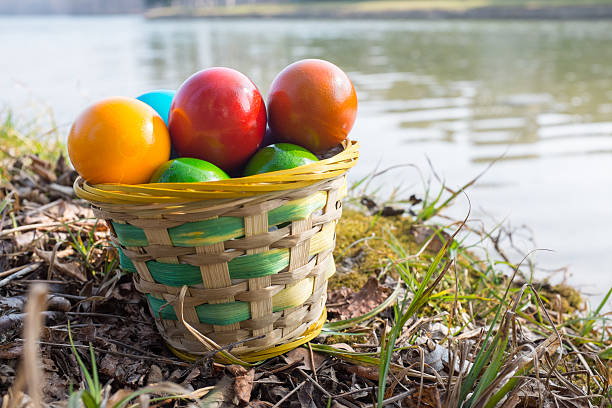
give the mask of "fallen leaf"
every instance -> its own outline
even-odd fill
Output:
[[[58,368],[56,364],[52,359],[44,357],[42,357],[41,360],[41,364],[44,368],[46,371],[53,372],[58,372]]]
[[[423,226],[415,226],[410,229],[410,232],[414,237],[417,244],[421,245],[428,241],[433,235],[433,237],[427,248],[430,252],[439,252],[444,245],[444,241],[450,240],[450,235],[444,231],[437,231],[431,228]],[[443,239],[439,238],[442,237]]]
[[[184,380],[182,381],[181,385],[185,387],[186,386],[190,384],[195,379],[200,375],[200,370],[197,368],[193,368],[195,369],[191,370]]]
[[[184,375],[183,370],[176,368],[178,369],[173,370],[168,379],[169,382],[178,382],[178,380]]]
[[[244,405],[249,403],[251,397],[251,393],[253,385],[254,375],[254,369],[248,370],[241,366],[235,365],[231,365],[227,367],[228,371],[235,376],[234,387],[233,387],[237,400],[236,402]]]
[[[133,393],[133,391],[129,389],[120,389],[111,396],[107,402],[107,406],[109,407],[113,407],[120,403],[121,401]]]
[[[318,408],[313,399],[312,396],[314,389],[313,384],[309,382],[304,384],[297,392],[298,396],[298,400],[300,404],[301,408]]]
[[[349,300],[355,293],[353,289],[346,287],[341,287],[330,292],[327,299],[326,304],[328,311],[341,306],[348,304]]]
[[[378,208],[378,204],[372,199],[366,196],[362,196],[360,203],[364,206],[369,210],[375,212]]]
[[[67,391],[73,383],[55,372],[45,374],[45,380],[42,386],[42,390],[44,395],[48,398],[52,398],[55,400],[64,400],[68,398]]]
[[[286,362],[291,365],[292,364],[299,361],[302,361],[302,364],[297,366],[297,368],[301,368],[306,370],[313,371],[312,360],[310,355],[310,351],[306,348],[302,347],[299,347],[293,350],[292,350],[285,355]],[[313,352],[314,366],[317,371],[327,358],[323,353]]]
[[[379,377],[379,368],[377,367],[362,366],[350,365],[344,365],[345,370],[350,373],[355,374],[360,377],[365,378],[371,380],[377,381]]]
[[[442,406],[438,389],[436,385],[431,386],[423,386],[420,397],[420,405],[419,402],[419,392],[418,388],[415,392],[404,399],[406,406],[411,408],[419,406],[423,408],[438,408]]]
[[[87,280],[83,270],[81,269],[79,264],[76,262],[63,263],[58,261],[57,256],[54,262],[53,267],[60,272],[69,276],[82,282],[86,282]],[[35,253],[47,263],[50,263],[52,258],[52,251],[45,251],[36,248]]]
[[[246,374],[248,370],[244,367],[239,365],[233,364],[225,367],[234,377],[241,376]]]
[[[57,217],[62,219],[68,221],[84,218],[94,218],[93,210],[89,208],[74,204],[63,199],[62,202],[53,208],[50,212]]]
[[[386,217],[392,217],[402,215],[405,211],[405,209],[388,206],[384,206],[381,212],[380,211],[381,216]]]
[[[360,316],[369,312],[385,300],[391,292],[391,289],[380,285],[378,281],[375,277],[370,277],[364,286],[360,290],[360,291],[346,298],[346,305],[340,305],[328,306],[328,311],[339,314],[341,319],[348,319]]]
[[[19,233],[15,236],[14,240],[16,245],[18,249],[23,250],[28,248],[34,244],[37,239],[41,237],[40,233],[36,231],[30,231],[23,233]]]
[[[283,398],[289,391],[290,390],[286,387],[282,386],[274,386],[276,387],[271,387],[268,391],[273,400],[279,400]]]
[[[163,375],[160,367],[154,364],[152,365],[151,365],[147,381],[148,384],[152,384],[162,382],[163,380]]]
[[[110,354],[106,354],[98,364],[99,369],[101,373],[110,377],[114,377],[122,371],[121,365],[119,364],[120,358],[116,356]]]
[[[75,252],[73,248],[71,247],[67,247],[66,249],[60,250],[56,252],[56,258],[62,259],[60,258],[65,258],[74,254]]]
[[[233,382],[230,376],[225,375],[203,399],[202,398],[199,405],[208,408],[218,408],[226,406],[230,406],[234,393],[232,385]]]
[[[420,364],[423,358],[424,363],[428,365],[432,369],[439,372],[444,369],[443,362],[448,360],[448,349],[437,344],[430,339],[425,340],[419,339],[415,342],[416,348],[411,348],[405,351],[404,357],[407,362],[416,364]],[[429,372],[428,367],[425,371]]]

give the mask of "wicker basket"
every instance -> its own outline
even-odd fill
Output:
[[[318,336],[326,317],[325,307],[327,280],[335,271],[332,253],[335,242],[335,226],[341,215],[341,199],[346,193],[345,172],[357,163],[358,143],[346,141],[343,151],[328,159],[293,169],[215,182],[129,185],[90,185],[80,178],[74,184],[76,195],[91,202],[98,217],[107,220],[120,251],[121,267],[134,273],[135,287],[146,296],[160,333],[173,351],[182,358],[192,358],[221,350],[215,357],[234,362],[252,362],[283,353]]]

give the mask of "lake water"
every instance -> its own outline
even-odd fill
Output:
[[[555,249],[555,253],[537,253],[537,262],[545,269],[567,268],[568,280],[597,301],[612,284],[612,30],[611,22],[318,21],[147,21],[137,17],[80,18],[5,18],[0,18],[0,106],[11,107],[22,120],[38,117],[45,123],[51,110],[63,136],[67,134],[71,121],[86,104],[109,95],[136,95],[152,88],[176,88],[194,71],[211,66],[229,66],[246,73],[265,94],[276,73],[292,61],[309,57],[328,59],[343,68],[353,80],[359,97],[359,115],[351,136],[362,144],[360,164],[352,171],[353,180],[372,171],[377,166],[411,163],[420,167],[425,178],[433,178],[426,157],[446,184],[456,188],[471,179],[496,158],[503,156],[468,193],[472,204],[473,228],[483,223],[490,228],[502,220],[515,229],[514,239],[521,252],[536,248]],[[407,194],[424,192],[417,171],[409,168],[389,173],[379,181],[388,187],[401,184]],[[468,208],[464,197],[451,210],[452,216],[461,217]],[[512,261],[520,260],[519,252],[512,252]],[[561,280],[563,273],[557,273],[552,279]]]

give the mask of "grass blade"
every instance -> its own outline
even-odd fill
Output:
[[[72,338],[70,326],[70,321],[68,321],[68,332],[69,340],[73,353],[75,356],[83,374],[89,393],[85,392],[83,395],[89,394],[89,396],[93,398],[95,403],[99,406],[102,398],[101,393],[101,389],[100,385],[98,381],[98,377],[97,372],[95,372],[93,378],[77,351]],[[92,357],[92,364],[94,368],[96,368],[95,357],[92,347],[90,343],[90,353]]]
[[[438,283],[451,266],[452,261],[448,261],[432,284],[430,282],[435,272],[438,268],[444,256],[446,255],[456,236],[466,223],[470,214],[469,210],[464,220],[444,244],[429,267],[412,300],[406,311],[401,316],[398,322],[397,319],[386,343],[381,349],[381,363],[378,382],[379,386],[377,400],[378,407],[382,408],[385,395],[386,379],[388,374],[395,343],[401,333],[404,326],[409,319],[428,301],[431,294]]]
[[[583,328],[581,332],[581,336],[583,337],[592,330],[593,326],[596,322],[596,318],[600,313],[602,309],[612,294],[612,287],[611,287],[598,306],[594,312],[590,314],[591,320],[587,321]]]

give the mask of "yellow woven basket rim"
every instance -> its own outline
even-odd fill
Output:
[[[78,177],[74,184],[74,189],[77,196],[94,203],[123,204],[182,203],[192,201],[219,199],[234,199],[306,187],[321,181],[340,176],[355,165],[359,156],[359,142],[347,140],[344,144],[344,150],[330,158],[291,169],[272,172],[251,176],[211,182],[191,183],[158,183],[131,185],[121,184],[104,184],[90,185],[83,178]]]

